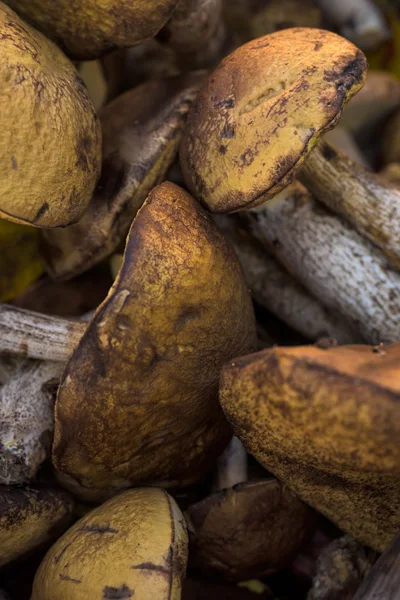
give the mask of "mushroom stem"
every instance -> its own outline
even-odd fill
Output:
[[[367,240],[363,238],[347,223],[318,203],[298,182],[287,188],[273,199],[247,213],[251,229],[259,240],[272,249],[275,255],[302,284],[330,310],[338,313],[357,330],[367,343],[393,342],[400,339],[400,274],[387,268],[387,262],[379,250]]]
[[[386,179],[381,176],[369,171],[325,142],[323,140],[311,153],[298,175],[298,179],[304,184],[315,197],[336,213],[343,215],[361,234],[371,240],[375,245],[379,247],[396,269],[400,269],[400,191]]]
[[[331,21],[339,28],[341,34],[351,40],[364,50],[370,49],[376,47],[390,36],[381,11],[371,0],[317,0],[320,7]]]
[[[60,361],[67,361],[80,340],[87,327],[86,323],[59,318],[25,310],[0,303],[0,353],[4,353],[43,360]]]
[[[217,471],[212,491],[219,491],[225,489],[231,488],[239,483],[247,481],[248,477],[247,458],[247,453],[241,442],[237,437],[233,437],[225,450],[217,461]]]
[[[369,572],[354,598],[354,600],[372,600],[377,598],[381,598],[387,600],[394,600],[398,597],[400,586],[400,532],[392,540],[381,556],[379,558]]]

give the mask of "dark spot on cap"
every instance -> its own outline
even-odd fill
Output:
[[[103,600],[123,600],[132,598],[134,595],[134,591],[129,588],[124,584],[118,588],[106,586],[103,589]]]
[[[243,166],[247,166],[251,165],[254,159],[253,149],[249,148],[239,157]]]
[[[314,49],[314,51],[319,51],[321,49],[322,45],[323,45],[321,41],[317,41],[315,44]]]
[[[46,202],[45,201],[37,212],[32,222],[34,223],[36,222],[44,216],[49,209],[49,204]]]
[[[222,132],[221,136],[224,138],[230,139],[234,137],[235,135],[235,129],[234,125],[230,124],[226,124]]]
[[[76,579],[72,578],[71,577],[67,575],[59,574],[60,579],[64,581],[68,581],[72,583],[79,584],[81,583],[81,580]]]
[[[227,146],[225,145],[220,145],[219,150],[219,151],[221,154],[225,154],[227,151]]]
[[[132,566],[131,568],[135,570],[141,570],[151,572],[156,572],[160,573],[165,576],[169,577],[170,575],[170,570],[166,568],[167,567],[161,565],[157,565],[151,562],[145,562],[140,564]]]
[[[93,524],[95,525],[90,525],[82,526],[79,530],[86,533],[94,533],[101,534],[110,533],[115,534],[119,531],[113,528],[108,525],[97,525]]]
[[[214,108],[225,108],[230,109],[234,107],[234,99],[230,98],[228,99],[224,99],[213,104]]]
[[[12,169],[16,171],[18,170],[18,166],[17,161],[15,157],[15,156],[12,155],[11,159]]]

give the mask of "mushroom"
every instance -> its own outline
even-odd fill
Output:
[[[175,158],[186,114],[196,94],[203,76],[199,74],[190,74],[183,77],[148,82],[118,97],[104,108],[100,115],[103,134],[103,159],[101,179],[85,215],[77,224],[56,232],[47,231],[42,234],[42,252],[48,272],[54,277],[65,279],[75,276],[90,268],[112,253],[124,241],[133,219],[152,187],[162,181]]]
[[[134,221],[128,238],[122,267],[109,295],[95,313],[89,325],[40,315],[5,305],[0,308],[0,351],[53,360],[68,360],[61,380],[55,411],[55,438],[53,448],[53,462],[58,469],[88,488],[119,488],[146,482],[161,482],[165,485],[186,485],[199,479],[228,442],[230,431],[217,401],[219,372],[223,364],[233,356],[251,351],[256,347],[254,315],[250,297],[244,281],[242,271],[234,253],[211,218],[189,194],[173,184],[165,182],[153,190]]]
[[[43,273],[43,265],[40,256],[37,230],[33,228],[4,220],[0,220],[0,301],[9,301],[23,291]]]
[[[43,560],[36,574],[33,585],[32,600],[64,600],[68,598],[87,600],[137,598],[141,600],[180,600],[181,588],[186,569],[188,540],[184,518],[174,500],[164,490],[152,488],[139,488],[122,493],[89,513],[72,526],[50,549]]]
[[[267,214],[262,204],[259,212],[253,214],[251,210],[248,214],[248,222],[236,215],[215,215],[216,221],[234,248],[242,265],[246,281],[256,301],[305,337],[313,341],[326,337],[336,339],[340,344],[365,341],[356,328],[352,328],[347,319],[338,315],[336,309],[330,311],[319,299],[319,288],[318,295],[314,295],[298,281],[301,277],[296,278],[284,268],[274,256],[270,244],[265,243],[270,232],[269,225],[266,231],[264,218]]]
[[[344,324],[348,323],[349,330],[356,332],[351,342],[362,341],[373,344],[394,342],[400,339],[400,273],[388,268],[387,261],[380,250],[354,230],[346,221],[330,212],[321,204],[314,200],[310,193],[296,181],[271,200],[241,216],[248,224],[252,232],[306,288],[308,292],[326,306],[330,314],[337,314]]]
[[[400,535],[398,532],[393,538],[383,553],[372,567],[364,581],[361,585],[353,600],[373,600],[380,597],[386,600],[397,600],[400,587]]]
[[[400,450],[398,442],[400,432],[399,387],[398,371],[400,343],[388,346],[344,346],[325,349],[307,346],[271,348],[233,361],[222,369],[220,397],[222,407],[235,432],[246,448],[267,469],[282,481],[304,501],[326,516],[357,540],[381,552],[400,527]]]
[[[62,364],[55,362],[30,361],[25,359],[19,359],[15,367],[11,371],[8,379],[0,389],[0,484],[21,484],[33,480],[41,464],[50,454],[54,421],[54,406],[55,392],[53,382],[57,387],[62,371]]]
[[[222,0],[179,0],[177,5],[169,21],[159,34],[159,40],[165,40],[169,47],[173,48],[176,52],[178,64],[184,68],[204,68],[213,66],[221,59],[226,39],[225,23],[222,18]]]
[[[268,575],[284,567],[295,556],[302,545],[313,533],[316,523],[316,513],[302,502],[283,485],[271,476],[251,481],[246,481],[247,465],[243,464],[238,441],[234,439],[227,463],[221,464],[217,481],[230,486],[210,494],[204,499],[191,505],[185,513],[189,534],[189,567],[204,575],[234,581],[241,581]],[[245,460],[246,455],[242,447]]]
[[[0,567],[39,548],[61,535],[72,521],[72,513],[74,505],[73,497],[64,490],[45,486],[21,488],[6,486],[0,486]]]
[[[347,535],[335,540],[323,549],[317,561],[316,572],[313,580],[311,589],[307,596],[307,600],[349,600],[353,600],[354,594],[357,590],[360,583],[368,572],[372,564],[375,557],[375,553],[367,550],[363,545],[355,541],[350,535]]]
[[[71,57],[78,60],[89,60],[100,56],[107,51],[120,47],[134,46],[155,35],[169,19],[178,3],[178,0],[137,0],[133,2],[127,2],[123,0],[104,0],[100,3],[96,0],[87,0],[83,3],[79,0],[58,0],[56,4],[51,0],[5,0],[7,4],[17,11],[23,19],[32,24],[54,41]]]
[[[2,140],[0,151],[0,217],[13,221],[30,224],[39,227],[61,227],[76,222],[87,208],[100,172],[101,148],[100,128],[92,102],[82,81],[71,63],[55,45],[25,23],[9,8],[0,1],[0,47],[2,59],[0,69],[1,88],[0,105]]]
[[[310,153],[322,135],[337,124],[343,108],[363,85],[366,73],[366,61],[362,52],[349,42],[331,32],[309,28],[294,28],[279,31],[247,43],[230,54],[204,84],[188,116],[180,147],[180,162],[187,186],[195,196],[213,212],[230,212],[251,208],[271,198],[292,181]]]

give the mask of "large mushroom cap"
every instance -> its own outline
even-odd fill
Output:
[[[129,234],[122,268],[107,298],[99,308],[67,365],[62,378],[55,410],[55,440],[53,448],[53,460],[57,468],[87,487],[121,487],[142,482],[177,484],[191,483],[200,477],[229,440],[230,431],[217,400],[220,369],[226,361],[255,347],[255,328],[252,304],[238,260],[211,218],[190,195],[174,184],[166,182],[154,189],[136,216]]]
[[[73,0],[6,0],[6,3],[19,13],[25,20],[31,23],[48,37],[53,40],[70,56],[76,59],[90,59],[98,57],[107,51],[119,47],[132,46],[154,36],[168,20],[179,0]]]
[[[186,182],[192,192],[213,212],[229,212],[254,206],[272,197],[290,182],[322,134],[335,126],[345,105],[364,83],[367,68],[365,56],[350,42],[331,32],[312,28],[294,28],[280,31],[249,42],[235,51],[222,62],[203,87],[190,113],[181,144],[180,159]]]
[[[242,443],[267,468],[283,481],[303,499],[361,541],[381,551],[400,526],[400,448],[398,443],[400,435],[400,384],[399,371],[400,343],[381,348],[369,346],[344,346],[325,350],[315,347],[272,348],[234,361],[223,369],[220,399],[224,410]]]
[[[182,582],[186,569],[188,540],[184,518],[174,500],[164,490],[143,488],[127,491],[112,499],[89,513],[70,528],[47,553],[36,574],[33,586],[32,600],[104,600],[137,598],[141,600],[180,600]]]
[[[25,23],[9,8],[0,2],[0,121],[1,131],[0,154],[0,217],[13,221],[24,222],[40,227],[62,227],[77,221],[82,215],[90,200],[100,171],[101,153],[101,139],[100,128],[92,102],[84,85],[72,64],[54,44]]]

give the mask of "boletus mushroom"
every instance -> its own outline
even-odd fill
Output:
[[[315,508],[356,539],[378,551],[382,551],[400,527],[400,448],[398,442],[400,433],[399,384],[398,371],[400,344],[377,347],[358,345],[322,349],[308,346],[271,348],[233,361],[222,369],[220,400],[225,413],[245,447],[271,472],[307,503]]]
[[[253,308],[240,265],[233,251],[211,218],[189,194],[174,184],[165,182],[153,190],[134,220],[128,238],[122,268],[107,297],[94,314],[90,324],[46,317],[4,305],[0,307],[0,351],[55,360],[68,360],[61,381],[55,409],[55,436],[53,448],[53,462],[58,469],[88,488],[119,488],[146,482],[161,482],[165,485],[186,485],[199,479],[228,442],[231,432],[217,401],[219,373],[222,365],[233,357],[256,349],[256,338]]]
[[[66,491],[56,488],[43,486],[22,488],[7,486],[0,486],[0,567],[48,543],[62,534],[72,521],[72,513],[74,505],[73,497]]]
[[[42,252],[48,271],[53,278],[68,279],[87,270],[112,253],[124,240],[134,217],[152,188],[163,180],[176,155],[186,115],[197,92],[204,75],[199,73],[148,82],[120,96],[106,106],[100,113],[103,137],[102,175],[87,211],[79,223],[55,232],[45,231],[42,236]]]
[[[99,57],[105,52],[116,48],[133,46],[155,35],[169,19],[177,5],[179,0],[137,0],[130,2],[123,0],[104,0],[100,3],[96,0],[87,0],[83,3],[79,0],[58,0],[56,4],[51,0],[6,0],[7,4],[20,14],[23,19],[32,24],[60,46],[70,57],[79,60],[87,60]]]
[[[30,224],[39,227],[60,227],[76,222],[87,208],[100,172],[101,150],[101,137],[99,125],[92,102],[84,85],[72,64],[54,44],[25,23],[8,7],[0,1],[0,48],[2,59],[0,69],[1,90],[0,101],[0,111],[2,127],[2,142],[0,148],[0,217],[13,221]]]
[[[203,86],[189,114],[180,147],[180,160],[185,180],[191,192],[213,212],[230,212],[251,208],[271,198],[291,182],[316,145],[322,135],[336,125],[344,107],[363,85],[367,68],[365,56],[350,42],[331,32],[312,28],[293,28],[279,31],[246,43],[229,55],[209,77]]]
[[[36,573],[33,586],[32,600],[65,600],[70,597],[76,600],[121,599],[137,598],[143,600],[180,600],[182,583],[186,570],[188,543],[185,521],[181,512],[172,497],[162,490],[154,488],[140,488],[122,493],[89,513],[72,526],[49,550]]]

